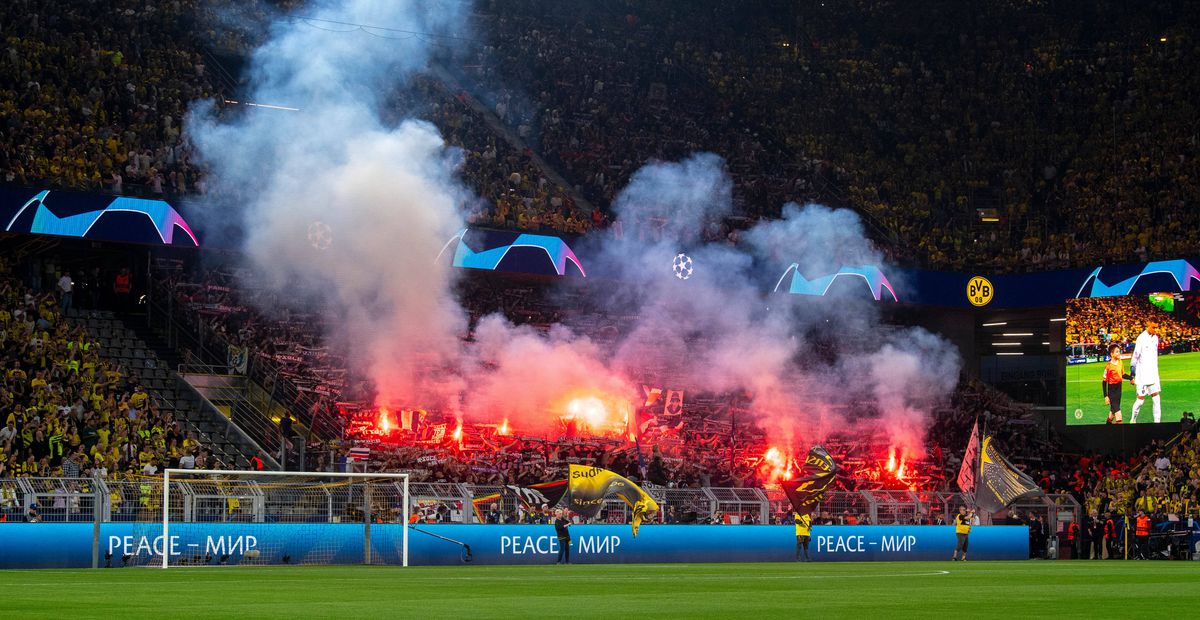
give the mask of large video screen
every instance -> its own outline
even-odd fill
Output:
[[[1153,395],[1157,391],[1160,409],[1158,423],[1178,423],[1185,411],[1194,411],[1200,403],[1200,296],[1195,293],[1152,293],[1140,295],[1073,299],[1068,301],[1066,311],[1066,422],[1071,425],[1133,423],[1155,423]],[[1139,354],[1135,356],[1139,337],[1152,325],[1158,347],[1151,346],[1152,339],[1146,338]],[[1134,419],[1138,392],[1145,396]],[[1134,366],[1135,360],[1141,360],[1141,373]],[[1157,365],[1157,383],[1151,369]],[[1112,384],[1120,376],[1119,388]]]

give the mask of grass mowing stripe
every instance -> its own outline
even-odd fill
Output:
[[[1194,612],[1193,600],[1184,595],[1200,578],[1200,565],[1188,562],[985,562],[627,565],[409,567],[244,567],[227,570],[65,570],[0,572],[3,614],[25,617],[161,617],[173,612],[271,618],[381,616],[433,618],[562,616],[577,618],[611,618],[634,614],[692,618],[781,617],[814,612],[828,618],[873,617],[904,618],[958,612],[977,617],[1026,617],[1087,618],[1122,615],[1132,609],[1154,610],[1158,616],[1184,617]]]

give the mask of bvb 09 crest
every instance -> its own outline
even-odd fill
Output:
[[[988,304],[994,298],[994,288],[991,282],[987,278],[980,276],[975,276],[970,279],[967,286],[967,296],[970,303],[974,306],[980,307]]]

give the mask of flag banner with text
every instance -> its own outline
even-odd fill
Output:
[[[1042,490],[1032,478],[1019,470],[1000,454],[992,443],[992,437],[986,436],[982,439],[980,479],[976,489],[976,502],[981,509],[995,513],[1021,499],[1032,497],[1042,494]]]
[[[824,492],[834,480],[837,468],[832,458],[822,446],[814,446],[810,450],[799,476],[791,480],[781,481],[782,486],[792,505],[795,512],[801,515],[811,514],[817,505],[824,497]]]
[[[569,500],[568,505],[571,510],[587,518],[594,518],[599,512],[607,498],[616,497],[626,502],[633,510],[633,533],[635,537],[642,521],[651,517],[660,510],[658,504],[640,487],[626,478],[606,469],[581,465],[571,464],[569,476]]]

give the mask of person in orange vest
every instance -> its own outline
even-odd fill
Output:
[[[1135,523],[1135,543],[1136,555],[1138,559],[1148,559],[1149,551],[1149,539],[1151,528],[1151,521],[1144,511],[1139,511]]]
[[[1116,521],[1110,512],[1106,512],[1103,527],[1104,549],[1107,559],[1113,559],[1119,557],[1118,546],[1120,542],[1117,533]]]
[[[256,471],[263,471],[265,468],[265,463],[259,454],[255,454],[251,460],[252,469]]]
[[[1077,559],[1081,557],[1082,553],[1079,545],[1080,541],[1080,528],[1078,522],[1072,521],[1067,523],[1066,528],[1066,536],[1067,546],[1071,551],[1071,559]]]
[[[116,308],[123,311],[128,311],[130,308],[129,301],[131,296],[132,284],[132,279],[128,268],[123,267],[114,279],[113,290]]]

